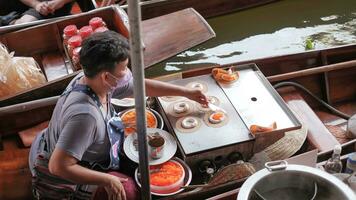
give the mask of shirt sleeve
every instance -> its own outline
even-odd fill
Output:
[[[84,154],[90,145],[94,143],[95,139],[96,127],[96,120],[92,115],[88,114],[77,114],[68,119],[65,124],[61,132],[56,145],[56,148],[63,150],[75,158],[81,160]]]
[[[128,84],[127,84],[124,86],[120,88],[117,88],[113,93],[112,98],[122,99],[125,98],[132,96],[133,96],[134,87],[133,83],[133,79],[131,79]]]

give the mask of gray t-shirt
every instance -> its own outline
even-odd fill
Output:
[[[106,162],[109,158],[110,143],[106,131],[106,123],[104,119],[110,119],[110,112],[104,113],[97,106],[94,100],[86,94],[79,92],[73,91],[67,95],[60,97],[53,112],[48,128],[38,135],[32,145],[30,153],[30,168],[33,173],[33,162],[37,155],[42,152],[42,145],[43,141],[50,156],[56,147],[63,150],[78,160],[91,163],[94,162],[102,163]],[[118,89],[113,93],[113,97],[118,98],[123,98],[132,96],[133,92],[133,84],[132,80],[125,86]],[[69,84],[72,85],[73,81],[84,75],[81,73]],[[44,140],[40,140],[43,134]]]

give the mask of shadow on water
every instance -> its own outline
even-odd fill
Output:
[[[197,67],[202,67],[214,64],[222,64],[265,57],[305,51],[305,42],[309,37],[313,42],[315,49],[319,49],[348,44],[356,42],[356,0],[283,0],[278,2],[255,8],[211,19],[208,22],[216,33],[217,37],[201,45],[195,47],[157,65],[146,71],[146,76],[156,76],[189,69]]]

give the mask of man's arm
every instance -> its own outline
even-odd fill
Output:
[[[36,0],[20,0],[21,2],[30,7],[35,8],[36,8],[37,4],[42,3],[40,1]]]
[[[183,96],[202,104],[204,105],[208,104],[206,96],[200,90],[187,88],[180,86],[160,81],[155,80],[145,79],[146,91],[147,95],[156,97],[161,96]]]
[[[53,12],[61,8],[66,4],[71,2],[74,0],[51,0],[53,1],[48,1],[48,5],[52,11]]]
[[[54,150],[50,158],[48,168],[51,173],[64,179],[79,184],[84,184],[104,186],[113,196],[124,197],[125,193],[119,178],[114,176],[82,167],[78,163],[83,157],[88,148],[95,142],[96,134],[96,125],[97,123],[95,117],[89,114],[90,110],[85,113],[74,113],[78,110],[83,110],[88,109],[86,105],[79,105],[68,109],[68,116],[63,116],[63,126]]]
[[[76,163],[79,161],[61,149],[55,148],[50,159],[49,166],[49,171],[53,174],[62,178],[78,184],[96,185],[105,187],[108,192],[116,199],[126,199],[126,195],[122,183],[128,180],[120,178],[112,175],[96,171],[83,167]]]

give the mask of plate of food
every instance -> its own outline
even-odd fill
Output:
[[[120,118],[121,118],[123,123],[125,127],[125,136],[127,136],[131,134],[136,132],[136,111],[134,108],[132,109],[125,110],[119,113]],[[160,114],[156,111],[151,109],[147,109],[146,112],[147,127],[150,128],[158,128],[162,129],[164,125],[163,120],[163,119]]]
[[[134,107],[135,103],[135,99],[133,98],[127,98],[119,99],[113,98],[112,97],[111,102],[114,106],[123,107]]]
[[[161,157],[159,158],[153,158],[149,156],[149,165],[156,165],[161,164],[169,160],[173,157],[176,152],[177,148],[177,143],[174,137],[169,133],[164,130],[156,128],[148,128],[147,130],[147,134],[151,136],[151,137],[158,134],[159,135],[165,140],[164,144]],[[139,163],[139,155],[138,148],[137,133],[135,133],[127,136],[124,141],[123,149],[128,158],[137,163]]]
[[[192,179],[192,174],[191,170],[187,164],[183,161],[177,157],[173,157],[173,158],[166,162],[159,165],[150,166],[150,182],[151,194],[159,196],[168,196],[176,194],[184,190],[182,187],[189,185]],[[137,184],[141,187],[140,179],[140,175],[138,167],[135,172],[135,180]]]
[[[234,70],[235,69],[231,67],[227,69],[217,68],[212,69],[212,75],[214,79],[218,82],[225,84],[231,84],[237,81],[239,77],[239,72]]]

